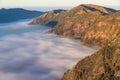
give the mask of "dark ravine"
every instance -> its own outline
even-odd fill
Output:
[[[52,33],[56,33],[55,34],[67,37],[71,37],[77,39],[78,39],[84,44],[91,46],[96,46],[101,47],[101,49],[92,55],[87,57],[80,61],[71,69],[67,71],[64,75],[61,80],[120,80],[120,11],[117,11],[113,9],[100,6],[91,4],[82,4],[67,11],[63,11],[57,14],[49,12],[45,14],[44,14],[31,22],[32,24],[36,24],[45,25],[51,22],[56,22],[56,24],[52,25],[53,29],[48,32]]]

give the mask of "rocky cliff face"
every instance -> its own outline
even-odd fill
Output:
[[[120,34],[118,35],[114,39],[113,38],[111,42],[104,47],[94,54],[90,56],[89,56],[84,59],[80,61],[71,69],[67,71],[64,75],[61,80],[120,80]]]

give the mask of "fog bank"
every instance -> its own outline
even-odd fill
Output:
[[[86,47],[80,44],[79,41],[65,38],[60,38],[53,34],[46,34],[45,32],[49,30],[50,28],[42,26],[27,25],[29,21],[23,21],[15,23],[0,25],[0,80],[59,80],[60,78],[66,70],[70,68],[79,60],[87,56],[96,51],[96,50]]]

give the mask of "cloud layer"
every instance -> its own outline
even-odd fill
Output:
[[[86,56],[87,56],[96,51],[97,50],[91,49],[80,44],[79,45],[79,41],[66,38],[60,38],[53,34],[46,34],[45,32],[50,29],[48,28],[43,26],[39,27],[37,26],[33,26],[27,25],[27,23],[25,20],[24,22],[20,22],[9,24],[0,25],[0,80],[59,80],[59,79],[67,69],[71,68],[76,62]]]

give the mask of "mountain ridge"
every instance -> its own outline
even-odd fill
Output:
[[[120,17],[119,15],[120,13],[113,9],[91,4],[83,4],[69,10],[60,12],[59,14],[55,14],[48,15],[50,12],[47,13],[42,15],[36,19],[31,22],[32,24],[36,24],[45,25],[53,27],[54,28],[49,31],[50,33],[54,33],[58,35],[68,37],[72,37],[80,40],[84,43],[82,44],[86,44],[90,46],[104,46],[105,43],[108,42],[108,35],[110,38],[111,34],[116,35],[119,29],[117,25],[120,25],[119,23],[119,19],[118,18]],[[53,23],[53,25],[48,25],[51,23]],[[104,26],[105,29],[104,30],[102,26]],[[100,30],[96,29],[99,28]],[[112,29],[111,31],[110,28],[112,28]],[[47,17],[45,16],[46,14],[47,16]],[[113,27],[115,28],[114,30]],[[108,30],[107,32],[105,31]],[[87,9],[86,7],[87,5]],[[52,15],[52,17],[50,16]],[[107,27],[108,25],[108,29]],[[92,36],[93,35],[95,36]]]
[[[0,9],[0,23],[6,23],[15,21],[19,20],[24,19],[34,18],[39,16],[43,14],[45,12],[36,11],[32,11],[20,8],[13,8],[7,9],[4,8]]]
[[[102,13],[106,13],[106,14],[110,12],[116,12],[116,10],[109,8],[97,5],[93,4],[84,4],[80,5],[82,6],[89,9],[95,11],[93,10],[97,10],[101,12]]]
[[[91,12],[89,13],[84,13],[79,15],[77,14],[71,18],[71,17],[67,19],[64,19],[63,22],[60,23],[51,30],[48,32],[56,33],[54,34],[65,36],[71,37],[79,39],[85,44],[97,46],[104,46],[104,44],[108,41],[110,36],[112,35],[110,34],[114,34],[112,36],[116,35],[119,31],[120,30],[119,25],[120,25],[119,22],[120,12],[112,13],[108,15],[105,15],[105,16],[98,12]],[[103,27],[104,25],[104,29]]]
[[[49,32],[52,33],[54,33],[60,36],[69,37],[76,38],[74,39],[79,39],[83,44],[96,47],[102,47],[97,52],[81,60],[71,69],[66,72],[61,79],[62,80],[120,80],[120,11],[117,11],[109,8],[93,5],[89,4],[85,5],[81,4],[83,5],[78,6],[66,11],[62,12],[61,12],[57,15],[50,17],[52,18],[47,18],[44,20],[44,17],[43,15],[40,17],[43,17],[37,20],[41,20],[39,22],[40,25],[42,20],[43,20],[45,21],[42,25],[46,25],[46,23],[53,21],[57,22]]]
[[[53,10],[46,13],[40,16],[34,20],[30,23],[31,25],[34,24],[39,24],[48,26],[52,26],[51,27],[56,25],[58,23],[55,21],[51,21],[49,22],[50,19],[54,19],[58,14],[59,16],[59,13],[64,12],[67,10],[58,9],[57,10]]]

